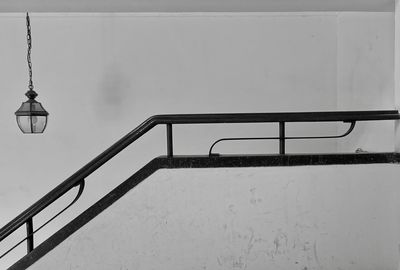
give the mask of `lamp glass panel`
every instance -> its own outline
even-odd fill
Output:
[[[17,121],[18,125],[23,133],[42,133],[44,130],[46,126],[47,122],[47,116],[17,116]]]

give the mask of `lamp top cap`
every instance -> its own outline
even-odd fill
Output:
[[[35,99],[38,95],[33,89],[29,89],[25,94],[29,99]]]
[[[40,102],[37,102],[37,101],[33,99],[30,99],[25,102],[23,102],[21,106],[15,113],[16,116],[48,116],[49,114],[43,107]]]

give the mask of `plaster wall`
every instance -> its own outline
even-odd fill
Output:
[[[395,85],[394,89],[395,95],[395,105],[396,109],[400,109],[400,76],[398,75],[400,70],[400,52],[399,54],[400,48],[400,2],[397,0],[395,2],[395,53],[394,57],[395,61],[395,67],[394,72],[395,76],[394,79]],[[400,151],[400,126],[398,122],[396,122],[395,127],[395,147],[396,151]]]
[[[126,269],[244,269],[250,270],[269,269],[372,269],[397,269],[399,258],[399,247],[400,241],[399,226],[400,184],[398,180],[399,165],[379,165],[318,166],[216,169],[180,169],[159,171],[123,197],[29,268],[33,270],[60,269],[83,269],[87,270]]]
[[[41,0],[4,0],[0,2],[0,12],[24,12],[27,10],[34,12],[222,12],[293,12],[316,11],[361,11],[365,12],[386,11],[394,11],[394,0],[337,0],[333,1],[329,0],[292,0],[266,1],[248,0],[245,2],[237,0],[205,0],[201,1],[191,0],[174,0],[158,1],[152,0],[148,1],[124,0],[116,0],[112,1],[102,0],[92,0],[70,1],[55,0],[51,1]]]
[[[374,110],[394,108],[394,17],[382,13],[373,16],[363,13],[356,14],[352,13],[339,16],[338,21],[338,55],[337,74],[338,78],[337,93],[337,110]],[[373,122],[359,122],[352,136],[345,140],[338,141],[338,151],[361,148],[367,152],[394,151],[394,121],[389,121]],[[342,125],[338,129],[345,130]],[[380,23],[376,23],[377,19]]]
[[[7,222],[152,114],[172,113],[311,111],[346,109],[391,109],[393,98],[393,34],[394,14],[389,12],[345,13],[329,12],[288,13],[189,13],[97,14],[31,13],[33,41],[32,56],[35,88],[39,94],[38,99],[50,113],[49,124],[45,134],[38,136],[22,135],[17,127],[13,113],[24,99],[23,93],[27,90],[26,43],[24,14],[0,14],[0,86],[2,97],[0,101],[0,169],[0,227]],[[81,201],[37,237],[38,243],[109,191],[154,157],[165,153],[165,127],[158,127],[87,179],[87,187]],[[273,124],[214,126],[199,125],[188,127],[180,126],[174,127],[175,154],[206,154],[213,140],[229,136],[276,136],[279,127]],[[393,151],[393,127],[385,125],[377,134],[375,128],[365,128],[360,135],[367,139],[339,143],[335,141],[289,142],[287,152],[318,152],[353,151],[360,147],[366,150]],[[221,153],[277,153],[277,142],[260,142],[219,145],[215,151]],[[287,127],[287,135],[333,134],[341,131],[341,126],[331,124],[292,124]],[[39,225],[69,202],[73,195],[69,194],[53,207],[47,210],[35,219],[35,225]],[[25,234],[23,229],[0,247],[1,251]],[[5,263],[13,262],[25,252],[24,246]]]

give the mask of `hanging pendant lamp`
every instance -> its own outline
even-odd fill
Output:
[[[27,102],[23,102],[20,108],[15,112],[17,123],[19,127],[23,133],[31,134],[38,133],[43,133],[47,125],[48,112],[44,109],[40,102],[38,102],[34,99],[39,95],[33,90],[32,72],[31,53],[32,43],[30,21],[29,15],[27,12],[26,16],[27,34],[27,41],[28,49],[27,58],[29,73],[29,89],[25,94],[28,98]]]

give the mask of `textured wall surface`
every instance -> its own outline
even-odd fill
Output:
[[[33,270],[70,269],[100,270],[117,269],[245,269],[251,270],[272,269],[398,269],[400,239],[399,226],[400,184],[397,176],[400,171],[398,165],[344,165],[336,166],[211,169],[187,169],[161,170],[127,194],[29,268]]]
[[[339,16],[338,21],[338,62],[337,109],[342,110],[374,110],[394,108],[394,74],[393,70],[394,64],[394,16],[388,16],[383,13],[370,16],[364,13],[347,13]],[[368,151],[394,151],[394,123],[390,121],[358,123],[352,137],[347,140],[341,140],[338,144],[338,150],[344,151],[360,147]]]
[[[394,72],[397,76],[396,75],[394,79],[395,83],[394,91],[395,93],[395,104],[397,109],[400,109],[400,76],[398,76],[400,69],[400,1],[396,0],[395,17],[395,50],[394,60],[395,58],[394,64],[395,68]],[[395,141],[396,145],[395,146],[396,151],[400,151],[400,124],[396,122],[395,129],[396,138]]]
[[[24,12],[27,10],[35,12],[233,12],[283,12],[306,11],[394,11],[394,0],[337,0],[333,1],[329,0],[292,0],[266,1],[248,0],[244,2],[239,0],[205,0],[201,1],[191,0],[142,1],[122,0],[106,1],[108,0],[93,0],[71,1],[54,0],[49,2],[45,0],[4,0],[0,2],[0,12]]]
[[[0,89],[2,96],[0,103],[0,170],[0,226],[6,223],[150,115],[164,113],[309,111],[346,109],[390,109],[393,98],[392,80],[393,68],[393,12],[350,13],[322,12],[298,13],[132,14],[31,14],[33,41],[32,53],[34,84],[39,94],[38,99],[50,113],[49,124],[45,134],[38,136],[27,136],[20,133],[13,114],[24,100],[28,82],[26,59],[26,30],[24,14],[0,14],[0,36],[5,37],[0,44]],[[165,153],[165,128],[158,127],[88,179],[85,194],[75,206],[36,238],[38,243],[124,180],[155,156]],[[175,154],[205,154],[214,139],[230,136],[276,136],[278,124],[258,125],[196,126],[174,128]],[[393,149],[393,128],[389,125],[378,131],[358,126],[362,131],[347,144],[339,144],[333,140],[306,142],[287,142],[287,152],[317,152],[354,151],[357,147],[380,151]],[[278,143],[258,141],[253,143],[225,143],[216,147],[216,153],[277,153]],[[333,123],[325,124],[287,125],[287,135],[305,135],[334,134],[342,128]],[[62,201],[36,218],[35,225],[39,225],[71,200],[71,193]],[[8,242],[0,245],[2,251],[25,233],[24,228]],[[7,265],[26,252],[23,245],[19,254],[12,254]]]

